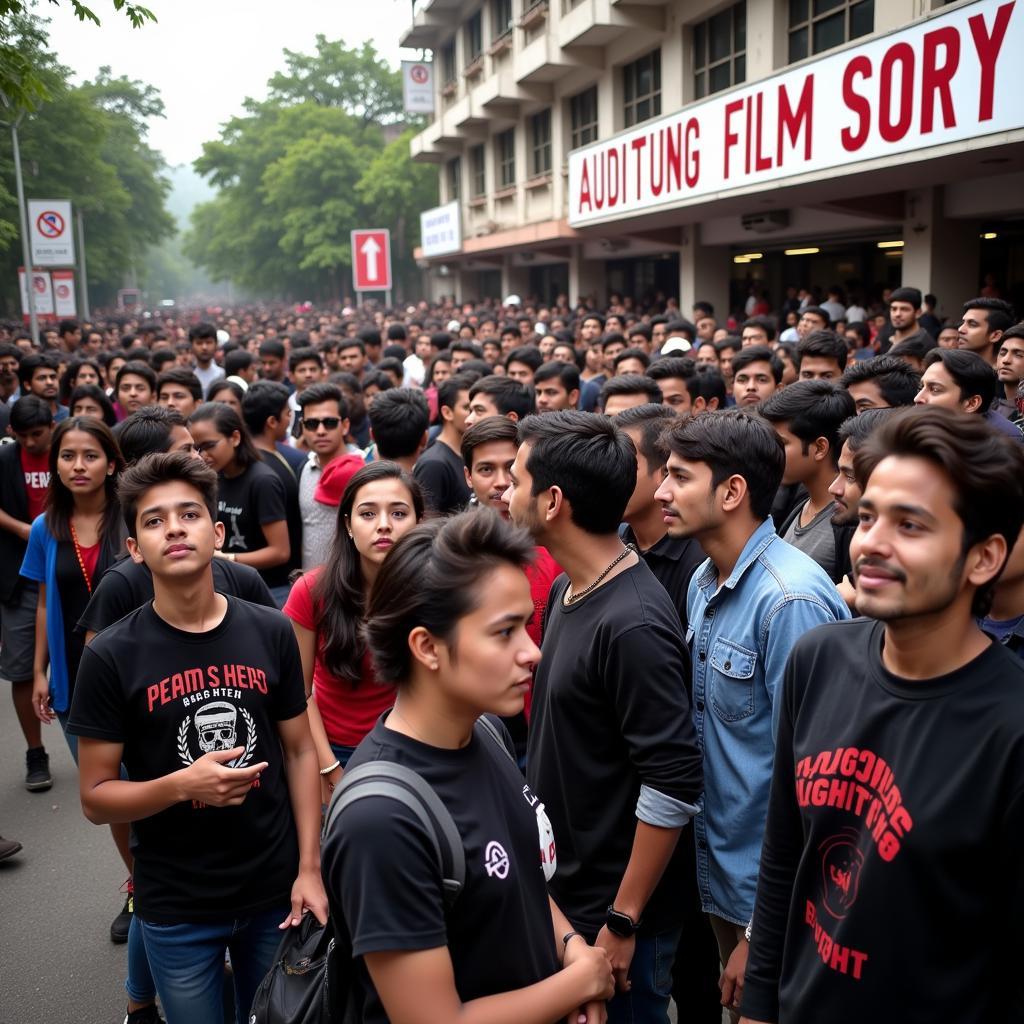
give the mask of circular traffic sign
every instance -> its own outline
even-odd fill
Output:
[[[414,64],[410,70],[410,76],[415,83],[423,85],[428,81],[429,75],[428,69],[424,66],[420,64]]]
[[[64,219],[61,214],[55,211],[44,211],[38,216],[36,224],[39,231],[44,237],[51,239],[59,238],[63,233],[65,229],[65,224]]]

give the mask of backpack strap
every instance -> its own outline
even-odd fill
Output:
[[[504,736],[497,726],[485,715],[480,715],[475,724],[475,730],[478,735],[484,735],[500,749],[519,770],[515,756],[508,746]]]
[[[465,883],[465,855],[461,837],[449,812],[432,787],[415,771],[398,763],[382,760],[365,763],[345,773],[341,783],[334,793],[325,821],[324,834],[331,830],[343,810],[359,799],[370,797],[384,797],[401,803],[414,813],[430,838],[442,879],[445,908],[451,910]]]

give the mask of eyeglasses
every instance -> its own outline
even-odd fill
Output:
[[[318,418],[312,417],[310,418],[303,418],[303,427],[315,432],[322,426],[327,430],[334,430],[341,424],[341,417],[328,417]]]

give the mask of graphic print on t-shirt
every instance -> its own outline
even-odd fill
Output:
[[[553,829],[543,803],[534,795],[529,786],[524,783],[522,789],[523,795],[527,802],[535,811],[537,822],[541,865],[546,882],[550,882],[554,876],[557,868],[557,855]]]
[[[252,716],[244,706],[238,707],[227,701],[210,701],[183,719],[177,733],[177,746],[179,757],[187,768],[195,759],[192,752],[193,732],[200,751],[197,756],[215,751],[230,750],[240,745],[244,746],[244,752],[237,758],[227,762],[227,767],[238,768],[246,766],[252,759],[257,739],[257,732]],[[240,724],[244,727],[244,732],[239,731]],[[239,724],[239,712],[242,720]]]
[[[819,844],[820,869],[818,879],[820,903],[806,898],[804,921],[810,929],[821,961],[831,969],[861,981],[870,958],[869,951],[849,948],[836,941],[829,928],[830,921],[838,923],[846,917],[858,899],[862,872],[866,859],[876,853],[883,862],[891,862],[900,852],[902,841],[913,827],[913,820],[905,805],[893,771],[885,759],[870,750],[853,747],[840,747],[803,758],[796,765],[796,796],[798,805],[806,811],[823,808],[849,812],[859,820],[853,825],[845,826]]]

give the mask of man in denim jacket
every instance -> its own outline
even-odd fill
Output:
[[[655,496],[662,503],[671,536],[695,537],[710,557],[696,571],[688,589],[688,632],[693,668],[693,713],[704,760],[705,786],[702,813],[695,818],[698,882],[702,904],[715,932],[723,966],[722,1001],[736,1020],[747,953],[746,929],[752,917],[768,800],[783,670],[794,642],[816,625],[850,617],[845,603],[821,566],[777,536],[769,511],[784,472],[784,448],[770,425],[758,417],[737,409],[678,422],[663,437],[670,451],[666,478]]]

